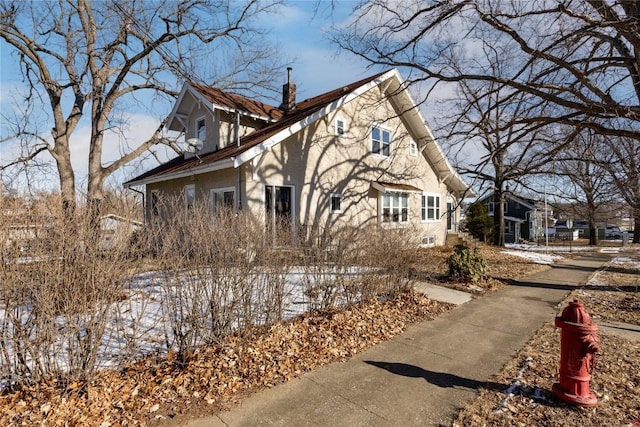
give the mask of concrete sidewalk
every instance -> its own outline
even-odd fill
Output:
[[[474,398],[479,388],[507,389],[508,385],[491,383],[487,380],[499,371],[545,322],[551,321],[560,309],[558,305],[572,288],[586,284],[591,274],[610,259],[602,255],[589,255],[566,261],[546,271],[537,273],[490,295],[467,302],[434,320],[420,323],[391,340],[376,346],[344,363],[335,363],[306,374],[299,378],[247,398],[234,410],[209,418],[190,422],[190,427],[221,426],[448,426],[463,406]]]

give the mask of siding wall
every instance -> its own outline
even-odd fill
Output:
[[[377,87],[355,99],[325,118],[318,121],[247,163],[240,170],[240,191],[236,190],[236,201],[240,195],[243,209],[264,220],[265,186],[293,186],[295,226],[307,229],[321,230],[334,224],[376,224],[382,222],[379,213],[380,193],[371,187],[371,182],[376,181],[409,184],[431,195],[440,195],[440,221],[421,222],[421,194],[409,193],[409,227],[416,227],[416,237],[436,236],[436,244],[443,244],[446,237],[446,210],[448,194],[445,184],[441,184],[421,152],[410,157],[410,135],[396,112]],[[211,188],[238,187],[238,170],[224,170],[171,181],[147,185],[148,201],[153,190],[159,190],[164,197],[178,197],[185,185],[194,184],[196,189],[196,200],[207,200]],[[392,151],[389,157],[371,154],[371,128],[375,125],[392,133]],[[330,213],[330,196],[334,193],[342,194],[342,213]],[[345,122],[346,132],[338,137],[335,133],[335,122],[338,117]],[[191,117],[193,127],[201,111],[197,108]],[[149,215],[151,207],[149,202],[146,209]]]

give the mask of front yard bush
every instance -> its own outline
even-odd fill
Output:
[[[459,244],[454,247],[454,252],[447,260],[449,278],[463,280],[468,280],[475,283],[484,278],[488,269],[487,262],[479,248],[472,249],[465,245]]]

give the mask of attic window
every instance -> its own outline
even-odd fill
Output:
[[[335,124],[335,133],[337,136],[341,136],[345,134],[346,131],[345,122],[342,118],[337,118]]]
[[[204,117],[200,118],[196,121],[196,137],[202,141],[206,141],[206,121]]]
[[[331,194],[330,197],[330,212],[333,213],[342,213],[342,195],[340,194]]]

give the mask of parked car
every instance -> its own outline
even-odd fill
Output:
[[[605,239],[621,239],[622,237],[622,232],[618,226],[606,226],[604,235]]]
[[[633,239],[634,235],[632,231],[623,231],[617,226],[607,226],[605,229],[605,234],[604,232],[605,239],[620,239],[626,234],[628,240],[630,241]]]

